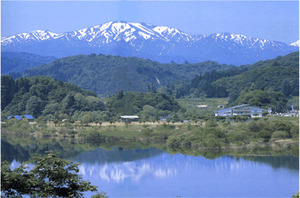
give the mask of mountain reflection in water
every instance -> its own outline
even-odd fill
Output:
[[[155,148],[144,149],[140,148],[127,149],[119,148],[114,148],[106,149],[100,148],[95,145],[82,145],[72,144],[70,145],[53,141],[48,141],[43,144],[28,141],[28,144],[24,144],[24,141],[13,141],[13,139],[6,140],[2,139],[2,157],[12,162],[11,168],[16,167],[24,159],[29,159],[33,153],[37,153],[41,154],[48,150],[55,150],[55,148],[63,154],[62,157],[76,162],[80,162],[80,173],[84,180],[88,180],[94,185],[100,186],[97,190],[107,192],[108,197],[174,197],[178,196],[193,197],[290,197],[298,191],[299,183],[299,158],[290,156],[259,156],[243,157],[223,156],[212,159],[207,159],[202,156],[194,156],[179,154],[170,154]],[[84,197],[90,197],[96,193],[87,192]]]
[[[255,161],[255,157],[248,160],[246,156],[238,158],[230,156],[224,156],[214,159],[207,159],[201,156],[197,157],[179,154],[171,155],[165,151],[150,157],[133,160],[123,161],[118,160],[114,161],[109,159],[109,155],[105,155],[106,163],[102,159],[98,162],[90,157],[85,158],[92,161],[81,160],[80,171],[84,178],[90,180],[93,184],[98,185],[100,189],[108,193],[109,196],[114,197],[124,196],[129,197],[155,197],[168,196],[172,197],[179,196],[192,196],[196,197],[203,196],[207,197],[214,196],[240,196],[245,195],[253,197],[284,197],[289,196],[296,192],[299,184],[298,179],[299,174],[296,166],[279,167],[273,168],[272,163],[279,164],[276,162],[287,160],[286,165],[292,161],[298,161],[297,157],[268,157],[266,162],[262,162],[263,157],[259,157],[259,161]],[[75,156],[76,161],[84,158],[85,153],[81,153],[79,158]],[[102,153],[101,149],[96,150]],[[110,152],[116,152],[116,149]],[[130,153],[134,151],[126,151]]]
[[[118,183],[122,182],[126,179],[129,179],[133,181],[140,181],[144,177],[150,175],[156,178],[163,178],[171,176],[176,176],[178,170],[174,168],[162,167],[156,167],[150,164],[145,162],[141,163],[131,162],[123,162],[125,163],[112,164],[114,165],[106,164],[102,165],[96,164],[82,164],[80,167],[80,171],[79,173],[85,176],[96,178],[100,178],[102,180],[109,182],[113,182]]]
[[[172,155],[154,148],[150,149],[123,149],[114,148],[108,151],[99,148],[94,151],[83,152],[71,159],[81,163],[79,167],[79,172],[85,180],[89,180],[93,184],[99,186],[99,191],[106,191],[110,197],[118,197],[122,196],[131,197],[158,197],[165,196],[174,197],[179,195],[196,197],[203,196],[207,197],[214,196],[230,197],[246,195],[253,197],[288,197],[296,192],[299,187],[298,158],[287,156],[275,157],[277,156],[245,157],[240,157],[224,156],[214,159],[207,159],[201,156],[197,157],[179,154]],[[13,168],[17,167],[19,162],[13,160],[11,166]],[[84,196],[89,197],[94,194],[88,191]],[[137,153],[135,157],[128,156]],[[93,159],[93,155],[98,157]]]

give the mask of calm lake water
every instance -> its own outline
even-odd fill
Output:
[[[90,180],[93,185],[99,185],[99,191],[107,192],[108,197],[174,197],[178,196],[187,197],[290,197],[298,191],[299,187],[299,158],[290,156],[240,157],[224,156],[213,159],[207,159],[201,156],[192,156],[180,154],[176,154],[172,155],[166,152],[154,148],[148,149],[121,149],[115,148],[108,150],[98,148],[91,151],[83,151],[64,157],[67,159],[82,163],[80,164],[80,173],[85,180]],[[6,142],[2,143],[2,157],[12,160],[12,167],[16,166],[20,160],[20,157],[14,149],[21,150],[15,145],[13,146]],[[85,196],[89,197],[95,193],[86,193]],[[21,155],[27,155],[24,150]],[[13,158],[10,153],[15,155]]]

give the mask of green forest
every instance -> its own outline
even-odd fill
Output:
[[[90,91],[84,90],[74,85],[55,80],[48,77],[37,76],[30,78],[20,78],[16,80],[9,76],[1,76],[1,96],[2,98],[1,103],[2,115],[19,115],[30,114],[35,117],[58,114],[65,114],[72,115],[76,110],[85,111],[91,111],[104,110],[105,108],[104,104],[96,95],[96,94]]]
[[[24,75],[47,74],[53,74],[56,79],[44,76],[22,77],[15,80],[10,76],[4,75],[1,79],[1,101],[2,119],[6,119],[10,115],[18,115],[31,114],[36,118],[41,117],[47,120],[60,120],[67,119],[72,121],[97,122],[107,121],[112,122],[118,121],[121,115],[139,115],[141,121],[157,121],[161,117],[170,116],[175,122],[202,116],[195,113],[194,109],[181,107],[175,99],[184,98],[222,98],[229,97],[229,105],[249,104],[265,108],[271,107],[274,112],[286,112],[288,99],[299,94],[298,53],[292,53],[286,56],[239,67],[222,65],[212,62],[207,62],[196,64],[178,64],[174,63],[168,64],[161,64],[152,61],[135,58],[127,58],[116,56],[93,55],[85,56],[81,55],[59,59],[47,65],[29,70]],[[99,90],[102,94],[104,89],[111,91],[115,95],[99,98]],[[78,86],[61,81],[75,81],[83,87],[88,87],[86,91]],[[131,77],[130,82],[137,82],[126,84],[123,78]],[[165,86],[159,85],[158,82],[167,85]],[[177,83],[168,83],[177,80]],[[111,77],[119,80],[113,81]],[[193,74],[198,74],[193,78]],[[183,80],[188,78],[192,80]]]
[[[1,52],[1,70],[2,74],[8,74],[13,76],[14,77],[20,77],[23,72],[30,68],[35,66],[39,66],[53,61],[57,58],[56,57],[44,56],[42,56],[30,53],[22,52]]]
[[[282,57],[280,56],[274,59],[259,62],[252,65],[248,65],[235,68],[231,68],[225,71],[211,71],[197,76],[191,80],[167,84],[169,85],[160,89],[172,95],[176,98],[195,97],[206,97],[210,98],[217,97],[230,97],[229,105],[240,104],[243,102],[249,102],[240,99],[248,97],[242,95],[252,92],[251,94],[257,95],[258,92],[264,95],[266,99],[273,96],[265,96],[268,95],[274,95],[281,100],[286,101],[282,97],[288,98],[299,95],[299,52],[295,52]],[[264,104],[270,103],[267,100]],[[261,107],[265,105],[257,105]],[[256,91],[260,89],[260,92]]]
[[[104,104],[103,100],[96,96],[94,92],[84,90],[74,85],[55,80],[48,77],[38,76],[26,78],[20,78],[16,80],[9,76],[2,76],[1,81],[1,89],[2,101],[1,105],[2,113],[2,119],[6,119],[10,115],[17,115],[32,114],[35,118],[42,117],[48,120],[57,120],[68,119],[73,121],[82,120],[86,122],[117,121],[120,115],[127,115],[138,114],[144,119],[149,120],[158,119],[158,116],[163,116],[175,113],[179,111],[184,111],[173,97],[166,94],[161,93],[143,92],[139,93],[131,92],[124,93],[121,91],[116,95],[107,99]]]
[[[218,71],[236,67],[236,66],[230,66],[209,61],[200,63],[192,64],[187,63],[183,64],[172,63],[168,64],[163,64],[146,59],[144,59],[133,57],[125,57],[96,54],[92,54],[90,55],[81,55],[62,58],[45,65],[28,69],[23,76],[30,77],[38,75],[47,76],[62,81],[77,85],[82,88],[96,92],[100,96],[105,96],[115,94],[120,90],[127,91],[144,92],[164,86],[171,82],[179,80],[188,80],[197,75],[214,70]]]

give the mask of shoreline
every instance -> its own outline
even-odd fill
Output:
[[[90,142],[95,145],[108,147],[110,148],[114,146],[125,148],[136,147],[153,147],[173,153],[178,153],[196,155],[203,153],[207,154],[216,152],[227,153],[245,151],[249,150],[253,153],[258,153],[254,150],[266,150],[272,153],[284,153],[288,151],[297,156],[299,155],[299,119],[289,118],[270,118],[268,119],[254,120],[246,122],[234,122],[210,120],[201,120],[196,123],[194,122],[185,123],[179,122],[175,123],[169,122],[133,122],[129,123],[119,122],[105,122],[84,124],[79,122],[60,122],[56,124],[52,122],[29,123],[25,121],[10,121],[1,124],[2,128],[2,136],[9,136],[17,138],[34,138],[38,140],[53,139],[57,141],[67,141],[76,144],[82,144]]]
[[[197,155],[203,153],[208,156],[215,153],[241,153],[249,151],[252,154],[256,154],[256,150],[265,150],[269,153],[284,153],[290,151],[294,155],[299,155],[299,139],[294,138],[275,138],[272,136],[267,142],[264,138],[252,136],[259,133],[248,132],[246,133],[242,131],[246,126],[249,127],[250,123],[231,123],[230,125],[218,122],[212,123],[208,121],[199,123],[137,123],[112,123],[93,124],[89,124],[89,126],[80,126],[75,123],[70,125],[62,124],[58,126],[54,126],[49,125],[42,127],[26,123],[23,123],[27,130],[22,130],[20,126],[14,127],[14,125],[2,127],[2,135],[18,138],[20,137],[27,138],[34,138],[38,140],[49,139],[54,139],[58,141],[66,141],[78,144],[93,142],[97,145],[101,146],[129,148],[132,146],[143,147],[155,147],[159,149],[164,150],[170,153],[179,153],[193,155]],[[213,124],[217,124],[217,126],[209,126]],[[296,124],[295,127],[299,129]]]

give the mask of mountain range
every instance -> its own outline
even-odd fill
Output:
[[[38,30],[1,38],[1,43],[2,51],[25,52],[48,56],[62,57],[81,54],[90,54],[92,53],[110,55],[118,55],[126,57],[133,56],[156,61],[163,63],[175,62],[180,63],[186,62],[193,63],[210,60],[225,64],[233,64],[238,65],[247,64],[251,64],[258,61],[273,58],[280,55],[285,55],[291,52],[299,50],[299,40],[291,44],[275,41],[250,37],[242,34],[218,33],[207,35],[189,35],[175,28],[164,26],[158,26],[142,23],[137,23],[118,21],[114,21],[91,27],[60,34],[45,30]]]

